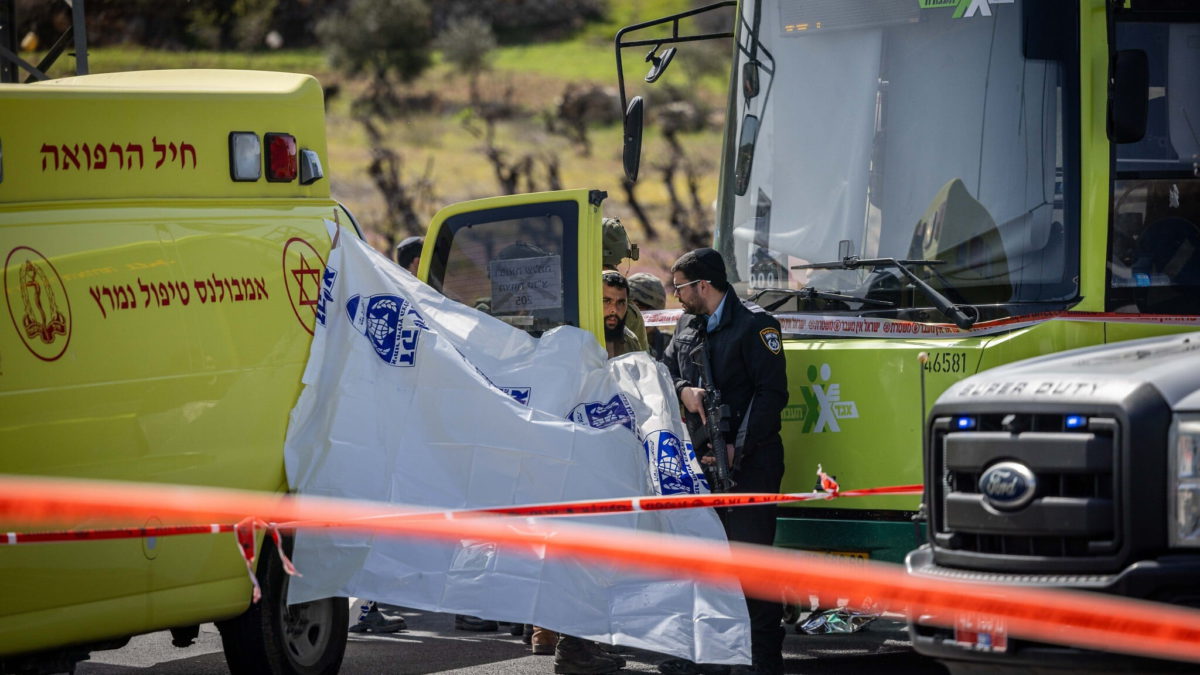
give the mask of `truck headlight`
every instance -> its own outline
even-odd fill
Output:
[[[1172,485],[1169,494],[1170,521],[1169,526],[1171,546],[1200,546],[1200,414],[1176,415],[1170,437],[1171,449],[1169,456],[1169,474]]]

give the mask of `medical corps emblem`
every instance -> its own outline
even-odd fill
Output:
[[[760,331],[760,337],[767,348],[775,355],[779,355],[782,349],[780,332],[774,328],[766,328]]]
[[[72,325],[70,303],[65,287],[54,266],[35,249],[19,245],[11,250],[5,262],[4,275],[5,291],[10,317],[25,346],[38,358],[45,361],[56,361],[65,352],[70,341]]]
[[[347,301],[346,307],[349,320],[356,330],[368,338],[377,354],[384,362],[396,367],[410,367],[415,365],[417,346],[421,330],[427,329],[427,325],[410,302],[400,296],[381,294],[365,298],[355,295]]]

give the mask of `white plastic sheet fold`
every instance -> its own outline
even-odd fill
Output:
[[[664,368],[643,353],[611,360],[589,333],[565,326],[536,339],[490,316],[444,297],[352,236],[343,233],[324,274],[316,330],[302,392],[290,419],[285,452],[289,482],[300,493],[453,509],[706,491],[679,421],[677,403]],[[746,663],[749,659],[748,618],[736,582],[722,589],[678,579],[638,576],[610,566],[542,556],[543,551],[505,549],[487,541],[438,542],[300,531],[293,556],[304,576],[291,579],[290,602],[333,596],[359,596],[410,607],[540,625],[573,635],[662,652],[707,663]],[[543,520],[543,525],[565,521],[725,540],[721,525],[710,509]],[[597,536],[620,536],[620,529],[603,529]]]

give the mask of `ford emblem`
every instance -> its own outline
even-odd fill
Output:
[[[984,471],[979,480],[979,488],[988,503],[997,509],[1012,510],[1026,506],[1035,497],[1036,487],[1036,476],[1027,466],[1017,462],[1006,461],[994,464]]]

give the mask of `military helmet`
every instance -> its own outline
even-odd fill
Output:
[[[602,223],[603,233],[603,265],[616,267],[625,257],[636,261],[639,257],[638,246],[630,244],[626,231],[618,218],[604,218]]]
[[[664,287],[660,279],[648,273],[637,273],[628,277],[629,299],[638,304],[656,310],[664,309],[666,297]]]

